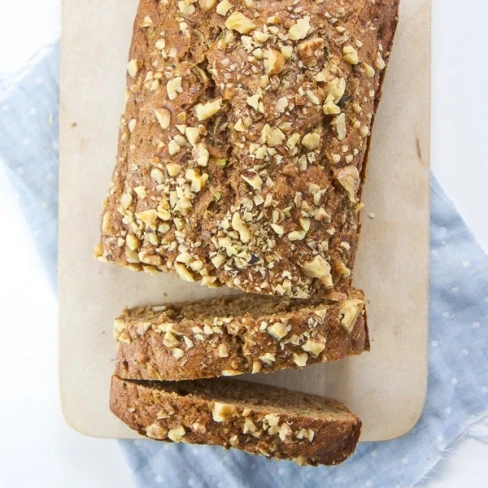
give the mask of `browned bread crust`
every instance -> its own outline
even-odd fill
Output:
[[[216,445],[226,448],[233,447],[254,454],[294,461],[302,465],[333,465],[341,463],[354,452],[360,435],[361,421],[339,402],[311,395],[293,392],[270,386],[225,379],[176,382],[144,382],[124,380],[114,376],[111,384],[110,405],[111,411],[130,427],[141,434],[156,440]]]
[[[102,220],[102,242],[95,252],[99,258],[136,270],[177,272],[181,278],[211,286],[225,285],[248,292],[302,298],[335,296],[349,292],[359,230],[360,195],[373,117],[397,22],[398,0],[279,0],[244,0],[240,2],[141,0],[135,23],[128,70],[127,106],[121,121],[117,163]]]
[[[348,300],[337,303],[329,303],[321,301],[306,301],[251,295],[229,297],[179,305],[168,305],[156,307],[144,307],[127,310],[115,321],[114,334],[118,344],[115,374],[122,378],[148,380],[184,380],[238,375],[248,373],[271,372],[283,369],[304,367],[313,364],[336,360],[359,354],[370,348],[364,308],[364,298],[361,292],[355,292]]]

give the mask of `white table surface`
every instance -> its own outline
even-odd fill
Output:
[[[133,486],[129,471],[115,442],[83,437],[68,428],[63,421],[58,397],[56,299],[46,280],[28,235],[26,224],[4,174],[0,169],[0,219],[3,229],[10,229],[0,240],[0,256],[4,257],[0,274],[0,290],[2,298],[2,353],[0,357],[2,376],[0,463],[0,487],[124,488]],[[488,3],[475,0],[451,0],[434,0],[433,101],[433,137],[432,164],[434,172],[458,208],[481,245],[488,253],[488,225],[483,202],[488,182],[488,151],[485,114],[488,100],[488,91],[484,88],[487,71],[484,52]],[[0,2],[0,74],[16,70],[41,46],[59,37],[59,0],[24,0],[20,2]],[[438,472],[422,485],[428,488],[475,488],[485,486],[488,478],[488,446],[469,438],[458,443],[453,452],[448,453]]]

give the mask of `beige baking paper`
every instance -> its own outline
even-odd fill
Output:
[[[364,195],[363,232],[355,273],[356,285],[366,291],[372,342],[371,353],[339,362],[265,376],[256,375],[251,379],[290,388],[343,400],[364,422],[362,440],[385,440],[403,435],[413,427],[421,414],[426,396],[428,311],[430,102],[430,0],[402,0],[400,23],[374,131],[368,177]],[[210,290],[165,274],[157,277],[122,269],[93,260],[92,251],[99,238],[99,219],[115,160],[119,120],[124,104],[125,73],[136,0],[64,0],[62,20],[61,109],[59,247],[59,284],[60,380],[63,411],[67,421],[75,430],[90,436],[113,438],[138,437],[109,412],[108,399],[115,347],[112,337],[112,321],[124,307],[202,298],[230,292],[223,290]]]

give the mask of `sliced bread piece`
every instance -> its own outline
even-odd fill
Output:
[[[353,291],[349,298],[338,303],[313,300],[296,300],[254,295],[235,296],[184,304],[137,308],[126,310],[115,322],[114,334],[118,344],[115,373],[122,378],[148,380],[183,380],[238,375],[248,373],[269,372],[341,359],[370,349],[362,291]]]
[[[302,465],[333,465],[341,463],[354,452],[360,435],[361,421],[340,402],[320,397],[253,383],[225,379],[173,382],[146,382],[121,379],[113,375],[111,387],[110,404],[111,411],[130,427],[145,436],[157,440],[222,446],[227,449],[232,447],[254,454],[294,461]]]

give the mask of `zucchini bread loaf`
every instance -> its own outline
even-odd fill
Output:
[[[240,1],[190,0],[141,0],[135,24],[128,68],[126,110],[121,120],[117,163],[101,223],[102,237],[95,256],[135,270],[176,272],[183,279],[214,287],[224,285],[252,293],[304,298],[347,298],[358,240],[360,201],[371,129],[397,22],[398,0],[244,0]]]
[[[362,293],[356,291],[349,299],[339,303],[314,300],[301,300],[255,295],[234,296],[179,305],[167,305],[155,307],[144,307],[127,310],[116,320],[114,331],[118,346],[116,360],[115,374],[122,378],[141,380],[184,380],[237,375],[248,373],[270,372],[290,368],[297,368],[360,354],[370,348]]]
[[[333,465],[341,463],[354,452],[360,435],[361,421],[339,402],[312,395],[303,394],[265,385],[223,379],[174,382],[148,382],[124,380],[114,376],[111,382],[110,407],[112,412],[133,429],[152,439],[173,442],[216,445],[226,448],[232,447],[252,453],[280,459],[292,460],[302,465]]]

